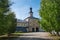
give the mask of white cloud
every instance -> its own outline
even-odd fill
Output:
[[[21,19],[23,19],[27,17],[29,12],[29,6],[27,5],[19,8],[15,7],[17,8],[12,8],[12,11],[14,11],[16,15],[16,18]]]
[[[34,3],[32,2],[33,0],[12,0],[12,2],[14,2],[15,4],[12,5],[11,7],[13,12],[14,11],[16,15],[16,18],[18,18],[18,19],[23,19],[26,18],[27,16],[29,16],[29,8],[31,7],[32,3]],[[36,17],[39,15],[37,13],[38,13],[38,9],[35,8],[35,6],[32,6],[33,7],[34,16],[36,16]],[[37,8],[39,8],[37,7]],[[32,2],[32,3],[31,3]],[[36,15],[37,15],[37,16]]]

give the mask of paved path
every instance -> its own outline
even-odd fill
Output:
[[[23,35],[17,37],[10,37],[10,38],[8,38],[8,40],[52,40],[51,37],[49,37],[49,33],[48,32],[32,32],[32,33],[23,33]],[[5,40],[5,38],[2,39]],[[6,40],[7,40],[7,39]]]
[[[24,33],[23,36],[38,36],[45,37],[49,36],[49,33],[47,32],[34,32],[30,33]]]
[[[21,36],[19,37],[31,38],[41,38],[48,39],[46,38],[51,39],[51,37],[50,37],[48,32],[33,32],[31,33],[25,33]]]

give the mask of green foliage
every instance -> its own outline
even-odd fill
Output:
[[[13,33],[14,32],[16,27],[16,23],[15,14],[13,13],[9,13],[11,14],[7,15],[7,24],[8,26],[6,27],[10,28],[8,30],[9,33]]]
[[[15,14],[13,12],[9,12],[9,13],[6,17],[6,22],[8,33],[13,33],[14,32],[16,27],[16,23]]]
[[[0,35],[3,34],[10,33],[14,32],[16,27],[16,23],[15,14],[14,13],[10,11],[10,1],[8,0],[0,0]]]
[[[0,0],[0,34],[2,34],[6,33],[6,30],[3,29],[6,29],[5,22],[6,18],[5,20],[5,15],[4,14],[9,10],[9,6],[8,8],[9,4],[7,4],[8,0]]]
[[[9,5],[10,7],[9,0],[0,0],[0,14],[3,13],[7,12],[8,10],[9,12]]]
[[[44,30],[45,29],[47,31],[51,32],[52,30],[56,30],[54,31],[59,32],[60,30],[60,0],[41,0],[41,8],[39,12],[41,17],[41,24]]]

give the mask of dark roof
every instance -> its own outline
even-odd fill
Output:
[[[17,22],[26,22],[26,21],[18,19],[17,18]]]
[[[30,18],[31,19],[37,19],[39,18],[31,17],[27,17],[26,19]]]

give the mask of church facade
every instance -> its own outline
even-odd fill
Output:
[[[28,17],[23,20],[17,20],[17,24],[16,31],[29,32],[39,32],[40,28],[39,21],[39,19],[34,17],[33,15],[32,8],[30,8],[29,17]]]

